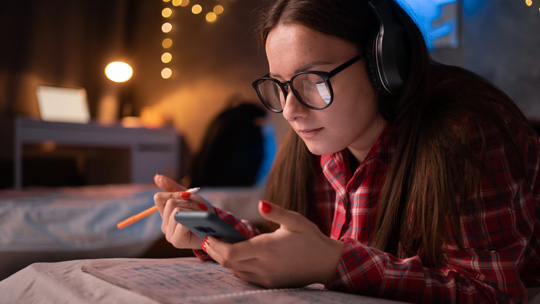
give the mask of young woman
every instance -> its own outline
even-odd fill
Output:
[[[421,33],[408,15],[392,0],[278,0],[273,2],[262,18],[260,31],[269,62],[269,74],[253,83],[262,102],[273,112],[282,112],[292,130],[281,147],[268,181],[267,200],[259,203],[260,214],[274,225],[272,232],[261,234],[250,224],[222,210],[211,209],[251,239],[231,245],[211,237],[203,241],[174,221],[174,213],[180,210],[208,209],[201,197],[181,198],[179,192],[185,189],[163,176],[156,176],[156,183],[167,192],[156,194],[155,200],[163,219],[162,229],[168,241],[178,248],[194,248],[200,259],[214,259],[242,279],[267,287],[301,286],[321,282],[331,289],[412,302],[523,302],[527,300],[526,288],[540,285],[540,144],[537,136],[515,104],[501,91],[469,71],[430,62]]]

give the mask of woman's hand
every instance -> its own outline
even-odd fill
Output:
[[[185,192],[187,189],[163,175],[157,175],[153,178],[157,186],[167,192],[159,192],[154,195],[154,201],[162,218],[162,224],[161,229],[165,236],[167,241],[171,243],[174,247],[179,248],[202,249],[201,244],[203,240],[183,226],[174,219],[174,215],[179,211],[198,211],[203,210],[216,213],[214,209],[208,206],[204,199],[197,195],[193,195],[189,192]]]
[[[274,232],[260,235],[245,241],[234,244],[229,244],[209,236],[205,241],[205,250],[213,259],[228,269],[237,277],[252,283],[270,288],[281,287],[303,286],[313,283],[329,283],[333,278],[341,253],[343,245],[341,241],[332,239],[324,235],[315,224],[296,212],[289,211],[274,205],[260,201],[258,210],[265,219],[280,224],[280,228]]]

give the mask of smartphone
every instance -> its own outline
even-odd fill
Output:
[[[198,236],[203,239],[207,236],[212,236],[229,243],[235,243],[248,239],[237,230],[219,218],[216,214],[206,211],[180,211],[175,214],[175,220]]]

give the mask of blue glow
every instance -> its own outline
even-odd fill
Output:
[[[474,15],[483,8],[484,5],[488,4],[487,0],[464,0],[463,3],[463,10],[465,15],[469,16]]]
[[[439,48],[457,48],[459,44],[458,12],[459,13],[457,0],[396,0],[403,8],[406,11],[413,17],[424,35],[428,49],[431,50]],[[476,1],[469,0],[471,3]]]

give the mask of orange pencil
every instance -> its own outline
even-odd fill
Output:
[[[132,224],[149,215],[157,211],[157,206],[153,206],[139,213],[124,220],[117,224],[117,229],[122,229]],[[198,188],[192,188],[185,191],[186,192],[193,194],[197,192],[200,188],[196,187]]]

